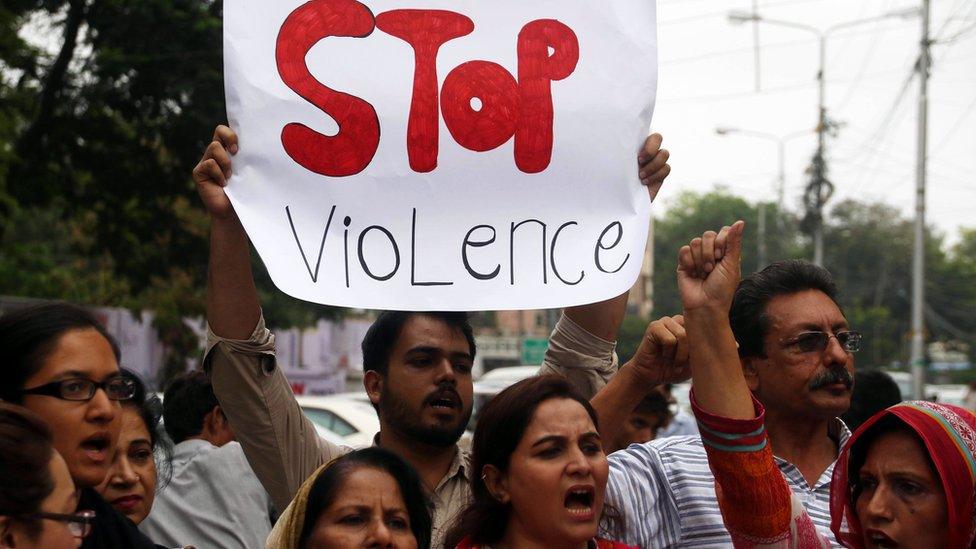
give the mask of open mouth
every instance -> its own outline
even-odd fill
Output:
[[[107,457],[111,439],[108,433],[98,433],[82,441],[80,447],[90,459],[97,462],[104,461]]]
[[[572,517],[584,521],[591,520],[595,515],[593,507],[595,497],[594,488],[591,486],[574,486],[568,490],[564,499],[564,505]]]
[[[869,530],[865,533],[869,547],[875,547],[883,549],[894,548],[900,545],[882,532],[875,530]]]
[[[427,404],[436,410],[445,411],[450,411],[460,408],[460,399],[455,393],[447,392],[444,392],[433,395],[427,399]]]

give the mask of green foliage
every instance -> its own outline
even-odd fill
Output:
[[[14,295],[156,310],[156,327],[162,340],[171,346],[173,362],[196,353],[197,341],[181,319],[203,315],[206,280],[208,221],[191,182],[191,171],[225,112],[222,72],[221,3],[208,0],[13,0],[0,6],[0,241],[0,292]],[[262,266],[255,271],[269,321],[273,326],[307,326],[323,316],[336,316],[339,310],[310,305],[275,291]],[[39,21],[52,30],[41,42],[55,45],[50,52],[31,46],[17,34],[26,23]]]
[[[715,230],[741,219],[747,222],[743,245],[743,273],[749,273],[758,269],[758,207],[735,195],[720,189],[705,194],[686,192],[679,194],[668,206],[666,214],[654,224],[654,309],[657,316],[678,314],[682,310],[675,283],[678,250],[692,239],[710,229]],[[801,255],[802,248],[798,238],[798,221],[794,215],[788,212],[780,213],[774,204],[766,204],[766,232],[767,260],[772,261]]]
[[[892,206],[848,200],[834,204],[825,224],[825,265],[833,274],[841,292],[840,301],[851,324],[867,336],[857,362],[864,367],[887,367],[894,362],[907,363],[911,302],[911,266],[913,243],[913,223]],[[662,219],[655,224],[655,265],[654,286],[655,316],[678,314],[681,308],[675,284],[676,257],[679,248],[707,229],[716,229],[737,219],[745,219],[747,224],[744,244],[743,273],[757,270],[757,207],[742,198],[718,190],[707,194],[685,193],[680,195]],[[931,340],[960,341],[976,348],[976,230],[964,230],[958,243],[947,254],[941,235],[926,231],[926,322]],[[793,257],[808,258],[812,255],[798,233],[799,222],[787,211],[781,217],[767,206],[767,245],[769,261]],[[638,325],[647,323],[647,319],[633,319],[634,325],[621,331],[639,339]]]

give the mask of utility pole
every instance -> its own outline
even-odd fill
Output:
[[[873,17],[842,22],[823,30],[803,23],[765,18],[758,14],[754,4],[752,13],[733,11],[729,13],[729,21],[735,24],[740,24],[747,21],[760,22],[809,32],[816,35],[819,43],[819,69],[817,75],[819,96],[818,105],[818,144],[811,168],[811,180],[804,193],[804,201],[807,211],[805,222],[806,228],[811,232],[814,246],[814,264],[823,265],[823,207],[833,194],[833,185],[827,180],[826,173],[825,145],[826,135],[830,128],[826,110],[825,97],[825,69],[827,40],[830,34],[837,30],[894,17],[905,17],[917,15],[918,9],[900,10],[886,13]],[[926,21],[925,48],[927,52],[927,31],[928,25]],[[928,0],[925,0],[927,13]]]
[[[826,113],[825,96],[826,33],[819,33],[819,68],[817,76],[818,84],[818,123],[817,127],[818,143],[812,166],[811,181],[805,192],[805,201],[807,208],[807,218],[812,227],[814,251],[813,264],[823,266],[823,207],[833,192],[833,186],[826,178],[825,142],[829,124]]]
[[[919,399],[924,398],[925,364],[924,282],[925,274],[925,208],[927,145],[927,116],[928,106],[927,87],[930,70],[930,40],[929,36],[930,16],[930,0],[923,0],[922,15],[922,36],[920,44],[920,53],[917,65],[919,76],[917,165],[916,174],[916,194],[912,288],[911,356],[910,356],[914,398]]]

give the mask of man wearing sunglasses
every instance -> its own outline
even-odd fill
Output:
[[[859,350],[862,336],[850,327],[837,301],[837,289],[828,271],[802,260],[779,261],[743,279],[735,292],[728,318],[704,327],[695,322],[696,333],[715,334],[731,329],[739,348],[739,357],[749,388],[766,409],[765,426],[777,463],[791,488],[799,496],[816,527],[838,546],[831,533],[829,507],[831,475],[838,452],[851,433],[838,417],[850,407],[853,384],[854,353]],[[611,454],[606,501],[621,513],[623,527],[605,533],[610,538],[644,547],[727,547],[732,545],[718,506],[714,482],[700,437],[690,436],[656,440]],[[743,227],[740,223],[717,232],[709,231],[681,250],[681,264],[693,264],[704,273],[738,264]],[[601,406],[608,401],[621,407],[620,391],[648,390],[644,387],[610,382],[592,402],[602,418],[614,412]],[[678,352],[687,361],[688,347],[685,329],[693,329],[688,320],[670,330],[679,341]],[[654,335],[650,328],[637,356],[653,345]]]

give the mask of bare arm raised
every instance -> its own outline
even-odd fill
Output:
[[[678,258],[677,283],[684,310],[694,391],[698,403],[706,411],[729,418],[750,419],[755,417],[752,398],[739,362],[736,345],[729,321],[729,312],[734,294],[740,278],[741,245],[744,223],[740,221],[729,227],[724,227],[717,233],[709,231],[680,249]]]
[[[588,398],[592,397],[618,372],[614,346],[626,310],[628,291],[620,295],[600,302],[567,308],[553,333],[540,374],[560,374],[565,376]],[[661,148],[663,137],[657,133],[648,136],[637,158],[638,176],[642,184],[647,188],[649,200],[653,202],[671,170],[669,163],[670,152]]]
[[[216,128],[213,138],[193,172],[193,177],[199,194],[211,218],[210,255],[208,274],[207,305],[207,317],[214,334],[231,339],[247,339],[255,328],[261,315],[260,305],[251,269],[248,239],[232,205],[224,190],[232,173],[230,157],[238,151],[237,134],[227,126],[221,125]]]
[[[280,510],[284,510],[303,481],[321,464],[348,451],[318,437],[314,426],[303,414],[282,371],[276,365],[274,336],[265,327],[251,269],[248,239],[225,191],[232,173],[231,159],[238,149],[237,135],[228,126],[218,126],[210,143],[193,173],[199,194],[211,218],[211,238],[207,298],[207,314],[210,331],[204,365],[212,380],[215,393],[232,425],[253,470]]]

